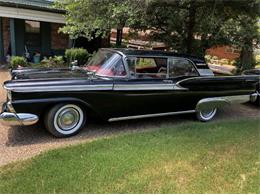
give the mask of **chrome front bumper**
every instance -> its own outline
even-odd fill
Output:
[[[37,115],[28,113],[16,113],[16,112],[12,105],[11,101],[7,101],[9,102],[3,104],[2,109],[2,113],[0,113],[0,120],[1,124],[8,126],[28,125],[32,125],[38,122],[39,118]]]
[[[4,125],[12,126],[23,125],[32,125],[38,122],[39,119],[37,115],[26,113],[16,113],[8,112],[4,112],[0,114],[0,122]]]

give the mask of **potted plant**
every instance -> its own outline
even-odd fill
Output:
[[[39,51],[36,51],[34,56],[33,57],[33,62],[37,64],[38,63],[40,63],[40,59],[41,55]]]

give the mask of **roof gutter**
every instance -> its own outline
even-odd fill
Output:
[[[31,5],[22,4],[18,3],[10,2],[1,2],[0,0],[0,6],[11,7],[18,8],[27,9],[39,11],[43,11],[47,12],[56,13],[64,14],[66,13],[65,10],[57,9],[50,6],[51,7],[42,7]]]

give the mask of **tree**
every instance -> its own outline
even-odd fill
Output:
[[[233,45],[241,48],[241,62],[247,69],[251,63],[252,65],[251,55],[252,57],[253,44],[257,43],[259,39],[259,34],[256,26],[257,18],[259,15],[259,2],[256,0],[224,1],[226,0],[188,0],[170,1],[154,0],[149,3],[147,10],[145,19],[146,23],[146,29],[152,29],[151,38],[158,41],[162,41],[166,44],[179,52],[200,55],[204,55],[207,48],[218,45]]]
[[[194,39],[196,30],[196,26],[199,20],[197,17],[197,11],[200,7],[205,6],[206,1],[185,0],[175,1],[165,1],[153,0],[148,5],[146,19],[147,28],[152,30],[151,34],[153,39],[165,42],[169,46],[180,52],[193,53],[194,45]]]
[[[199,13],[203,13],[201,19],[200,25],[201,43],[200,48],[206,49],[215,45],[231,45],[241,49],[240,56],[239,64],[238,65],[240,69],[246,69],[251,68],[254,63],[253,60],[253,48],[256,47],[259,42],[259,35],[257,23],[258,18],[259,14],[259,1],[254,0],[242,1],[214,1],[214,9],[205,9]]]
[[[101,0],[97,1],[97,0],[56,0],[56,6],[65,10],[66,12],[65,19],[66,17],[66,25],[60,29],[63,33],[69,34],[72,39],[79,37],[85,37],[90,40],[94,37],[99,36],[106,36],[110,32],[112,28],[117,28],[117,46],[120,46],[122,41],[122,31],[123,27],[128,26],[135,25],[136,23],[140,23],[139,19],[142,18],[142,14],[144,14],[145,1],[141,0]]]
[[[252,53],[254,45],[258,44],[259,36],[256,24],[259,16],[259,0],[180,0],[176,1],[162,0],[66,0],[57,0],[56,6],[66,11],[66,24],[60,31],[69,34],[72,39],[79,37],[85,37],[89,39],[99,36],[108,36],[113,28],[117,28],[117,46],[121,46],[123,27],[127,26],[137,30],[145,30],[149,29],[151,31],[150,35],[152,40],[161,41],[173,49],[179,52],[198,55],[205,55],[205,51],[212,46],[223,45],[232,45],[241,48],[240,68],[249,68],[252,63]]]

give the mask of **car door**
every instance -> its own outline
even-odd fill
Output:
[[[167,78],[168,66],[168,58],[164,57],[154,57],[137,56],[133,57],[128,57],[127,61],[128,67],[129,76],[126,78],[116,78],[114,81],[114,100],[116,101],[117,113],[114,115],[117,117],[121,117],[139,115],[143,115],[159,113],[163,113],[169,111],[168,106],[171,96],[173,89],[173,81]]]
[[[179,84],[181,81],[186,80],[190,78],[197,77],[199,76],[199,72],[197,70],[195,65],[191,60],[181,57],[173,57],[169,59],[168,75],[168,80],[171,80],[173,84],[173,88],[170,99],[171,99],[168,105],[168,109],[172,110],[173,111],[185,111],[194,110],[198,101],[203,97],[203,94],[200,94],[200,92],[193,91],[189,88],[184,87]]]

